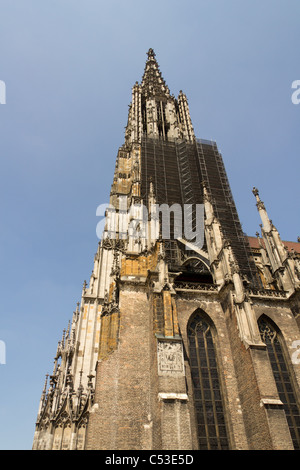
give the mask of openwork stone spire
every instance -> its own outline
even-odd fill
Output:
[[[146,63],[141,85],[142,87],[142,91],[145,96],[168,97],[170,94],[169,89],[164,80],[160,71],[156,58],[154,51],[150,48],[147,54],[148,55],[148,59]]]
[[[177,99],[172,95],[160,71],[153,49],[149,48],[148,55],[141,84],[136,82],[132,90],[132,101],[130,105],[128,119],[125,136],[126,143],[129,147],[132,143],[141,143],[143,137],[147,137],[164,140],[183,140],[193,142],[195,138],[194,132],[191,120],[186,96],[181,91]]]

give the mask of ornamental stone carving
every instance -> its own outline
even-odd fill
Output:
[[[173,376],[184,376],[184,369],[183,350],[181,342],[167,341],[158,341],[158,373],[161,377],[162,375]]]

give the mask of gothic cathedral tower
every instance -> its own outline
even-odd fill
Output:
[[[237,449],[300,449],[300,293],[300,242],[282,242],[255,187],[253,191],[262,223],[260,234],[250,238],[243,233],[221,156],[215,142],[196,138],[185,94],[181,90],[177,99],[171,94],[161,74],[154,52],[150,48],[141,83],[133,86],[124,143],[118,152],[104,230],[99,243],[89,284],[84,283],[80,302],[57,348],[52,375],[46,381],[39,406],[33,449],[166,450]]]

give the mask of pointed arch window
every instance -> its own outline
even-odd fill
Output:
[[[257,321],[262,339],[266,345],[280,400],[282,401],[286,416],[291,436],[295,450],[300,450],[300,404],[294,384],[293,372],[290,368],[285,352],[285,349],[282,336],[280,332],[273,322],[264,315]]]
[[[200,450],[221,450],[229,449],[228,435],[226,427],[223,401],[213,335],[213,326],[203,311],[198,311],[192,318],[188,326],[188,335],[191,373],[193,385],[195,410],[197,423],[198,441]]]

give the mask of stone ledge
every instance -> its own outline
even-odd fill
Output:
[[[274,406],[278,407],[278,406],[282,407],[283,406],[283,402],[279,399],[266,398],[262,398],[260,401],[260,406],[263,407],[274,407]]]
[[[177,393],[167,392],[165,393],[158,393],[158,397],[159,401],[170,400],[188,401],[188,395],[184,393]]]

